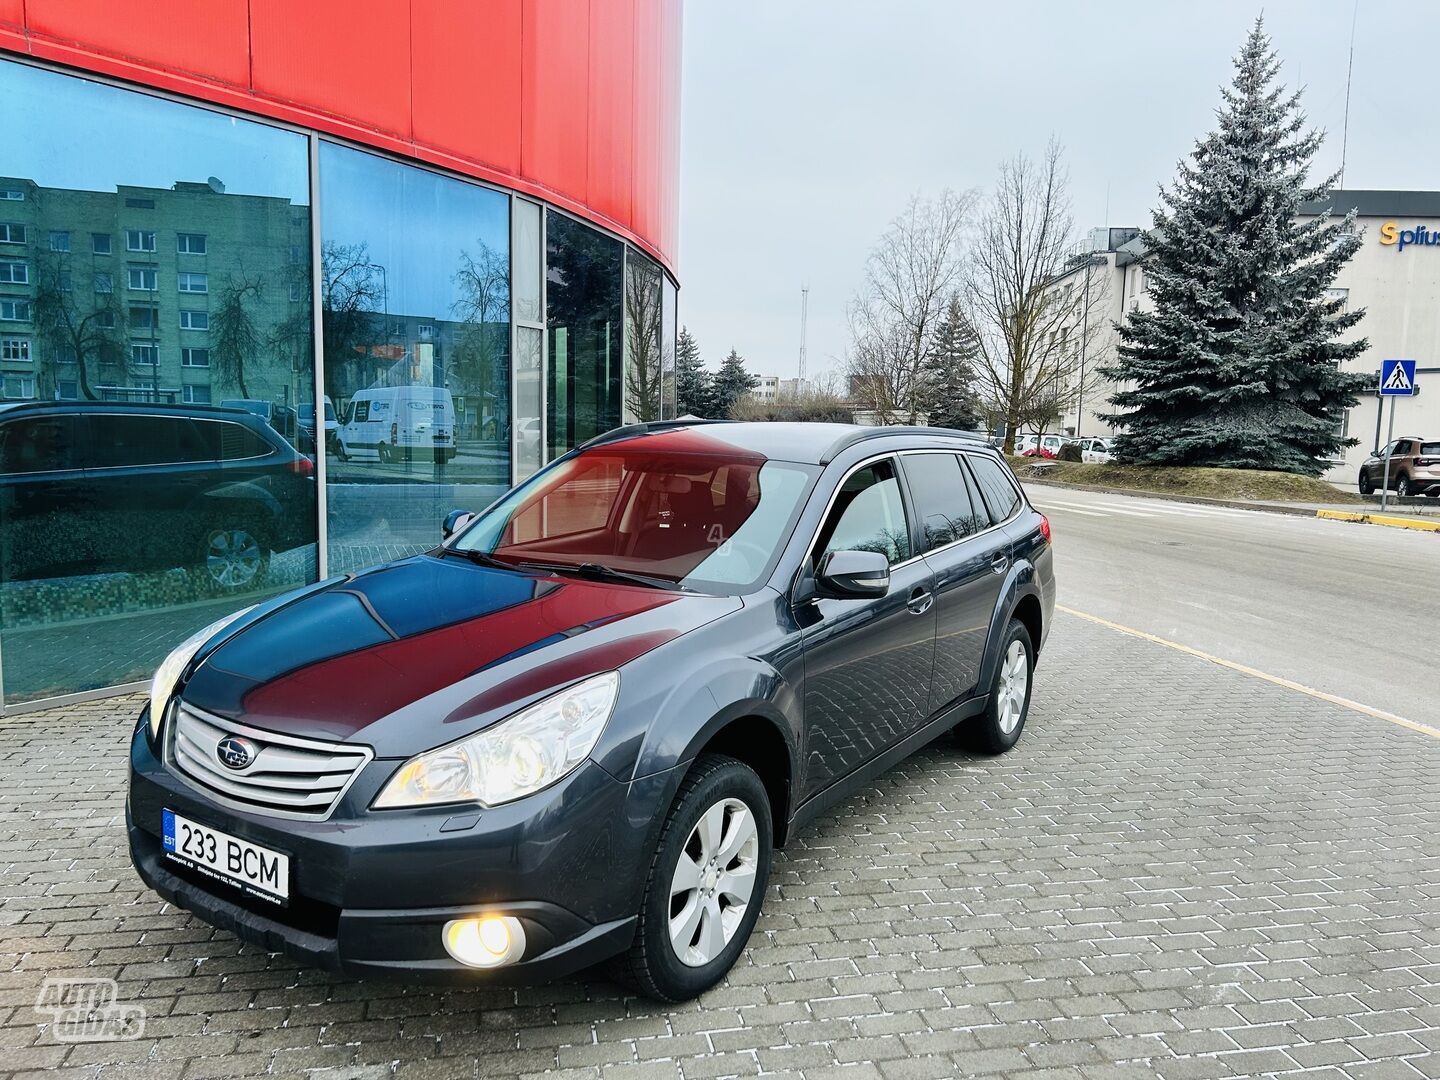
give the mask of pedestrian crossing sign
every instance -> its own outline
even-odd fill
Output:
[[[1416,362],[1412,360],[1384,359],[1382,363],[1379,393],[1383,396],[1411,396],[1416,392],[1415,375]]]

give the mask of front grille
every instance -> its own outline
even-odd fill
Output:
[[[326,818],[359,772],[373,755],[369,748],[283,736],[242,725],[205,713],[181,702],[174,713],[167,742],[171,763],[179,773],[220,801],[243,809],[286,816],[320,819]],[[216,747],[228,736],[241,736],[259,749],[243,768],[232,769],[220,763]]]

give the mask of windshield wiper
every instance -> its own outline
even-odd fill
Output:
[[[608,580],[670,591],[692,592],[676,581],[620,570],[597,562],[586,562],[577,564],[528,561],[516,564],[519,568],[571,574],[598,580]]]
[[[456,555],[466,558],[479,565],[493,568],[514,569],[512,565],[501,561],[488,554],[477,550],[442,546],[438,549],[441,558],[451,555]]]

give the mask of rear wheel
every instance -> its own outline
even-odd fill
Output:
[[[989,698],[985,711],[960,725],[956,732],[966,746],[983,753],[998,754],[1009,750],[1019,739],[1028,715],[1031,689],[1034,654],[1030,636],[1023,623],[1012,618],[1003,637],[999,660],[990,688]]]
[[[248,523],[222,522],[206,528],[203,532],[200,551],[201,565],[212,585],[227,591],[241,591],[257,586],[264,578],[268,570],[269,556],[268,543],[262,530]]]
[[[708,753],[699,757],[681,785],[661,833],[657,853],[651,865],[634,942],[617,964],[617,976],[649,996],[671,1002],[692,999],[720,982],[744,949],[760,912],[771,859],[773,830],[767,793],[756,772],[736,759]]]

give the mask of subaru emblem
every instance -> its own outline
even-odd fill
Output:
[[[240,736],[228,735],[220,740],[216,748],[216,757],[222,765],[233,770],[243,769],[253,761],[258,752],[258,748],[253,742]]]

